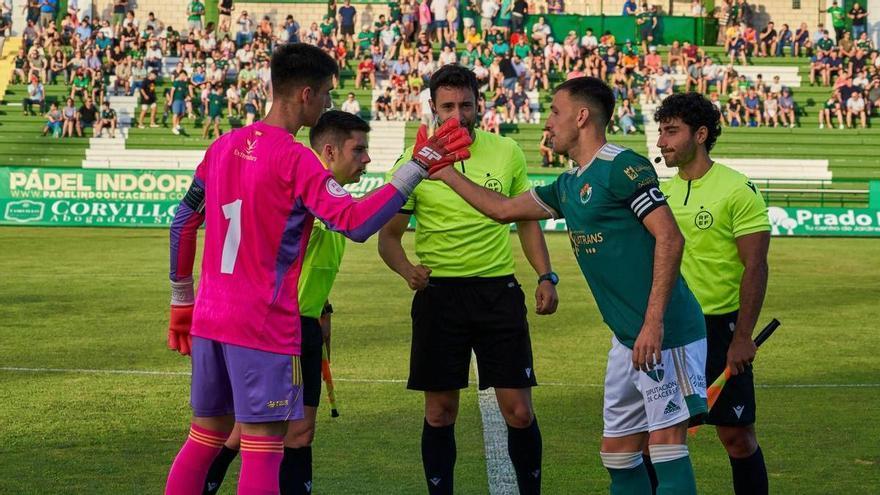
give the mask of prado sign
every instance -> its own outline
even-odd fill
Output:
[[[768,212],[773,235],[782,236],[863,236],[880,237],[880,210],[872,209],[820,208],[784,208],[770,206]]]
[[[166,227],[171,224],[178,204],[187,191],[192,180],[192,171],[157,171],[0,167],[0,225]],[[810,208],[790,208],[770,207],[768,211],[773,236],[869,236],[880,237],[880,209]],[[354,198],[359,198],[385,184],[385,175],[380,173],[363,174],[359,183],[344,186]],[[532,187],[552,183],[558,176],[551,174],[533,174],[528,176]],[[544,231],[566,231],[565,219],[541,221]],[[483,186],[493,188],[492,183],[488,182]],[[415,225],[412,219],[410,227]]]

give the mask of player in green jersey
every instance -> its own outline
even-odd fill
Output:
[[[415,292],[411,309],[413,332],[408,388],[425,392],[425,419],[422,436],[422,457],[429,494],[453,494],[453,476],[456,453],[454,427],[458,412],[460,389],[468,387],[471,352],[476,355],[480,390],[494,387],[499,407],[508,427],[508,448],[521,495],[539,493],[541,477],[541,434],[532,408],[531,389],[536,383],[524,295],[515,276],[508,224],[502,226],[476,211],[440,181],[425,181],[417,187],[401,211],[379,233],[379,251],[386,264],[403,277]],[[507,198],[529,190],[523,152],[512,139],[474,129],[477,119],[478,84],[472,70],[452,63],[435,72],[430,79],[431,108],[439,124],[457,118],[474,138],[469,159],[456,165],[471,179]],[[557,306],[556,282],[541,229],[536,221],[517,222],[517,229],[523,251],[538,276],[535,309],[538,314],[552,314]],[[408,259],[400,241],[413,214],[416,219],[415,250],[420,262],[416,266]],[[407,162],[411,148],[403,154],[397,165]]]
[[[605,130],[614,108],[614,98],[610,88],[598,78],[584,77],[569,80],[556,88],[546,126],[551,136],[554,153],[565,153],[580,166],[561,175],[555,182],[509,198],[471,182],[457,171],[435,174],[481,212],[501,223],[526,219],[565,218],[573,251],[604,319],[614,334],[605,377],[604,421],[601,458],[611,477],[611,494],[650,494],[652,489],[642,452],[647,443],[659,484],[658,493],[692,494],[697,490],[686,444],[686,433],[689,419],[705,414],[705,323],[698,303],[678,272],[684,241],[659,186],[655,171],[645,157],[606,141]]]
[[[720,113],[705,97],[697,93],[674,94],[664,100],[654,116],[659,125],[660,135],[657,144],[668,167],[678,167],[678,173],[661,187],[686,240],[681,270],[701,305],[706,320],[708,353],[706,375],[712,381],[729,365],[733,373],[707,418],[708,423],[716,426],[717,433],[730,458],[735,494],[768,494],[768,477],[764,459],[755,434],[755,396],[751,363],[757,351],[752,336],[763,302],[768,278],[767,254],[770,240],[770,227],[765,203],[754,184],[744,175],[711,159],[709,153],[721,132]]]
[[[326,344],[329,352],[332,307],[328,297],[342,261],[345,247],[345,238],[341,233],[331,231],[320,220],[315,219],[304,259],[298,285],[299,307],[301,318],[301,353],[299,357],[302,371],[304,418],[290,422],[284,441],[284,455],[280,471],[281,494],[287,495],[312,493],[312,443],[315,431],[316,414],[320,399],[322,347]],[[341,111],[332,110],[324,113],[309,133],[310,146],[319,156],[339,184],[353,184],[359,181],[369,163],[368,142],[369,125],[357,116]],[[235,429],[214,462],[207,476],[203,494],[207,495],[217,493],[230,463],[237,456],[240,439],[238,425]]]

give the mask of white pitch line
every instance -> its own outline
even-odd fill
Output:
[[[498,406],[494,388],[483,390],[477,390],[483,428],[487,475],[490,495],[518,495],[519,491],[516,481],[516,475],[508,454],[507,431],[507,426]],[[478,370],[476,362],[476,356],[472,353],[474,371],[478,381]]]
[[[181,371],[104,369],[60,368],[26,367],[0,367],[0,371],[30,373],[64,373],[97,374],[142,375],[153,376],[190,376],[191,372]],[[880,388],[880,383],[814,383],[812,384],[755,384],[756,388],[771,389],[849,388]],[[334,378],[335,382],[390,384],[405,384],[408,380],[402,379],[343,378]],[[541,386],[585,388],[602,388],[604,384],[551,382],[540,382]],[[475,386],[478,382],[468,382]],[[494,391],[492,396],[494,401]]]

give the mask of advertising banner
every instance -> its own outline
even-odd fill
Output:
[[[185,194],[192,180],[192,171],[120,170],[8,167],[0,167],[0,225],[158,227],[166,227],[170,225],[180,200]],[[773,236],[805,236],[880,237],[880,209],[816,208],[776,207],[772,205],[768,210]],[[345,186],[354,197],[360,197],[385,184],[385,175],[380,173],[369,173],[364,175],[359,183]],[[529,179],[532,186],[548,184],[557,179],[555,174],[530,174]],[[566,231],[566,225],[564,220],[541,221],[544,231]]]

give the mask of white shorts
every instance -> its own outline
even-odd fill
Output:
[[[604,423],[603,436],[608,437],[619,437],[666,428],[707,412],[705,370],[706,366],[707,342],[705,338],[681,347],[662,350],[661,364],[649,373],[636,370],[632,362],[632,350],[620,343],[616,337],[612,337],[612,347],[609,352],[606,371],[603,415]]]

